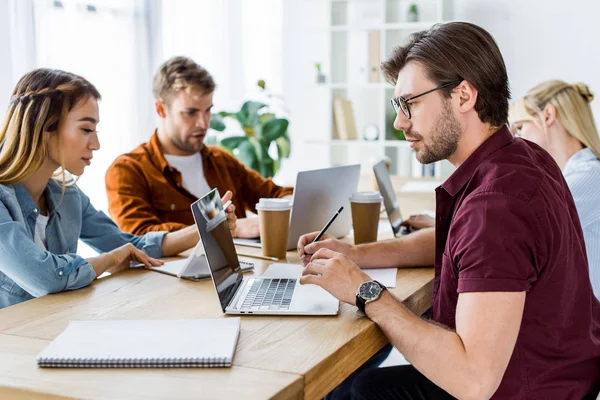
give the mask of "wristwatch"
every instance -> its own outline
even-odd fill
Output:
[[[380,298],[383,291],[388,289],[386,287],[377,281],[373,280],[362,283],[357,290],[356,295],[356,304],[359,310],[363,313],[365,313],[365,307],[367,303],[374,301]]]

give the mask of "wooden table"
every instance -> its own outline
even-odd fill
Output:
[[[329,317],[277,316],[242,316],[241,330],[232,368],[212,369],[43,369],[37,367],[35,357],[45,346],[63,331],[71,320],[120,319],[152,319],[217,318],[224,317],[211,281],[191,282],[151,271],[133,269],[116,275],[100,279],[84,289],[39,298],[0,310],[0,398],[46,399],[75,398],[270,398],[318,399],[326,394],[388,342],[377,326],[370,320],[356,316],[356,307],[341,303],[339,315]],[[432,268],[408,268],[398,270],[396,288],[389,289],[416,313],[422,313],[430,307],[433,275]],[[256,264],[255,274],[261,274],[272,262],[241,257]],[[287,262],[299,263],[297,252],[289,252]],[[239,248],[246,253],[261,251],[253,248]]]

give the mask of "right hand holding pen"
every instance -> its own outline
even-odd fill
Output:
[[[112,258],[112,266],[107,269],[106,272],[115,273],[130,268],[130,262],[139,262],[145,265],[146,268],[164,265],[163,261],[152,258],[142,251],[138,249],[132,244],[128,243],[108,253]]]
[[[325,233],[316,243],[311,243],[320,232],[311,232],[313,233],[306,234],[300,237],[297,247],[299,256],[302,262],[306,266],[311,261],[312,255],[322,248],[326,248],[349,256],[352,246],[337,239]]]

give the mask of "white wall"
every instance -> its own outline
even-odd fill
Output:
[[[600,118],[600,2],[587,0],[453,0],[453,19],[472,22],[481,26],[490,32],[496,39],[507,65],[513,100],[523,96],[529,88],[547,79],[561,79],[572,83],[581,81],[589,85],[598,97],[591,104],[596,118]]]
[[[9,23],[9,5],[7,1],[0,1],[0,53],[4,62],[0,62],[0,77],[5,77],[0,79],[0,118],[4,118],[4,114],[9,102],[9,97],[13,88],[13,82],[7,77],[12,77],[12,61],[6,56],[11,54],[11,45]]]

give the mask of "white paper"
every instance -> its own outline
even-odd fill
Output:
[[[374,280],[376,280],[388,288],[392,288],[396,287],[396,279],[398,268],[378,268],[374,269],[362,269],[367,274]]]
[[[409,181],[402,186],[401,191],[404,192],[411,192],[430,193],[436,191],[434,190],[444,182],[440,181]]]

